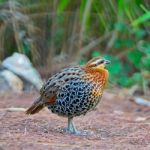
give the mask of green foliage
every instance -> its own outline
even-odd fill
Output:
[[[71,0],[61,0],[58,5],[57,8],[57,12],[58,14],[64,12],[65,8],[69,5],[70,1]]]
[[[83,57],[82,56],[79,62],[80,65],[84,65],[87,61],[87,58]]]
[[[136,49],[134,50],[133,50],[129,52],[128,51],[127,58],[135,67],[139,69],[141,66],[142,52],[141,52]]]
[[[142,68],[148,71],[150,71],[150,54],[148,55],[142,59]]]
[[[119,31],[124,31],[128,29],[126,28],[128,28],[126,24],[122,22],[118,22],[114,24],[114,28]]]
[[[111,75],[115,77],[116,75],[116,78],[119,74],[120,73],[123,71],[123,66],[120,60],[117,58],[111,55],[105,55],[104,57],[109,60],[111,61],[111,65],[108,66],[109,71]]]
[[[133,27],[132,32],[135,36],[136,38],[140,40],[140,39],[144,38],[144,37],[146,34],[146,30],[145,30],[141,28],[142,29],[138,28],[134,28]]]
[[[134,85],[136,83],[141,84],[142,81],[142,77],[140,73],[134,73],[131,77],[123,76],[118,79],[118,83],[123,86],[128,87]]]
[[[80,64],[82,65],[86,63],[90,58],[95,57],[102,56],[111,61],[111,63],[108,67],[110,74],[110,81],[121,86],[128,87],[137,84],[141,85],[144,79],[142,72],[150,72],[150,35],[149,31],[150,21],[149,23],[150,15],[149,7],[150,3],[149,1],[135,0],[110,0],[106,1],[100,0],[84,0],[80,1],[62,0],[39,0],[35,1],[31,0],[20,0],[8,1],[13,3],[4,3],[8,0],[0,0],[1,5],[0,16],[0,58],[3,59],[15,51],[23,53],[29,56],[34,63],[37,62],[49,66],[47,62],[57,55],[68,54],[70,59],[74,58],[78,58]],[[144,81],[149,82],[146,78]]]
[[[149,21],[150,17],[150,11],[147,12],[133,21],[132,24],[133,26],[137,26],[141,24],[147,22],[145,21]]]
[[[99,57],[101,55],[99,51],[93,51],[91,54],[92,57]]]

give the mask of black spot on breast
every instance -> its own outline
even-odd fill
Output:
[[[78,87],[76,86],[71,89],[74,91],[78,91]]]
[[[63,100],[62,105],[65,106],[65,102]]]
[[[69,91],[72,89],[69,87],[66,89]]]
[[[60,111],[57,109],[54,111],[57,113]]]
[[[87,99],[87,95],[85,94],[83,94],[83,99]]]
[[[76,99],[77,104],[80,100],[78,99]]]
[[[83,88],[79,87],[78,89],[79,91],[83,91]]]
[[[61,101],[58,101],[58,105],[61,105]]]
[[[77,93],[73,91],[72,90],[71,95],[75,95]]]
[[[82,107],[83,105],[83,103],[79,103],[79,106]]]
[[[70,109],[68,108],[65,109],[67,110],[65,111],[70,112]]]
[[[67,78],[66,77],[65,82],[69,81],[69,78]]]
[[[79,99],[83,98],[83,93],[82,95],[78,95],[77,98]]]
[[[82,92],[78,92],[78,96],[80,96],[84,94]]]
[[[75,82],[73,85],[77,86],[78,84],[78,82]]]
[[[64,98],[65,94],[64,96],[64,93],[61,93],[60,96],[62,98]]]
[[[68,102],[69,101],[69,97],[66,97],[66,101]]]
[[[76,108],[78,109],[79,107],[77,104]]]
[[[71,80],[75,79],[73,78],[73,77],[69,79]]]
[[[88,88],[89,88],[89,85],[87,84],[83,87]]]
[[[75,106],[72,104],[70,104],[70,107],[73,108]]]
[[[85,106],[87,106],[88,103],[84,101],[83,104]]]
[[[71,95],[70,98],[73,99],[74,97],[74,95]]]
[[[55,86],[57,84],[55,83],[54,83],[50,86]]]
[[[76,100],[73,100],[73,104],[77,104]]]
[[[66,85],[66,88],[69,88],[69,85]]]

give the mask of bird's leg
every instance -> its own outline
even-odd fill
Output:
[[[75,134],[79,134],[79,132],[76,128],[73,122],[73,117],[68,117],[68,126],[67,131],[70,133]]]
[[[68,125],[67,129],[64,130],[68,133],[77,135],[82,136],[92,135],[94,133],[86,131],[81,132],[77,130],[73,122],[73,117],[68,117]]]

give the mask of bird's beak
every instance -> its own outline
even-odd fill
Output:
[[[105,64],[109,64],[112,63],[108,60],[105,60],[104,63]]]

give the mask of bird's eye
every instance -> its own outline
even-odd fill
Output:
[[[102,59],[100,63],[103,64],[104,63],[104,59],[103,61]]]

